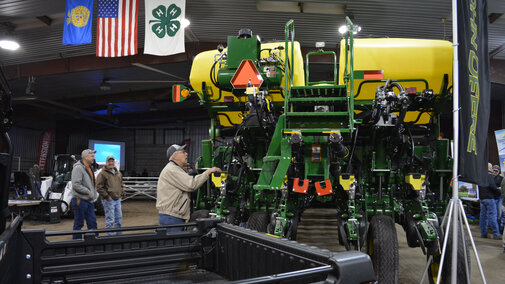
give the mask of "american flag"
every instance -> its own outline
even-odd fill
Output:
[[[98,0],[97,40],[96,53],[97,57],[117,57],[137,54],[137,29],[139,0]]]

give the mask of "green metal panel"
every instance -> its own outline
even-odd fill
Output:
[[[202,159],[203,165],[199,166],[201,167],[208,168],[212,167],[212,159],[213,155],[212,146],[211,140],[202,140]]]
[[[447,139],[439,139],[437,140],[436,141],[436,154],[434,160],[434,165],[436,169],[446,169],[450,168],[449,161],[449,140]]]
[[[249,59],[255,62],[259,59],[260,55],[261,44],[256,34],[249,38],[238,38],[235,36],[228,36],[228,45],[227,50],[228,54],[227,63],[229,69],[237,68],[243,60]]]

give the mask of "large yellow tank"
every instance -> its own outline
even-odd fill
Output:
[[[211,92],[207,90],[207,94],[212,95],[207,99],[216,100],[219,98],[219,89],[213,85],[210,78],[210,71],[215,60],[220,54],[218,50],[211,50],[200,53],[194,58],[190,75],[190,82],[193,89],[205,93],[202,89],[202,82],[206,82],[206,85],[211,88]],[[294,51],[295,63],[293,67],[294,73],[294,86],[303,86],[305,82],[303,62],[303,57],[301,51],[299,42],[294,42]],[[270,49],[280,46],[284,47],[284,42],[275,42],[273,43],[264,43],[260,45],[262,50],[260,57],[264,58],[269,56],[268,51],[262,49]],[[240,97],[235,96],[230,92],[223,91],[220,99],[212,104],[223,104],[225,96],[234,98],[234,102],[245,102],[248,98],[244,96]],[[242,121],[242,112],[221,112],[228,116],[233,124],[240,124]],[[225,115],[218,115],[218,118],[222,126],[232,126]],[[280,102],[285,101],[279,93],[273,93],[271,99],[275,102]],[[280,57],[283,61],[285,59],[284,50],[280,51]],[[284,80],[283,78],[281,86],[284,86]]]
[[[423,79],[427,80],[429,84],[429,88],[433,89],[435,93],[439,93],[444,74],[449,75],[449,86],[452,86],[452,42],[441,40],[409,39],[387,38],[380,38],[376,39],[354,39],[354,71],[362,70],[384,70],[384,79]],[[355,98],[357,104],[359,104],[359,100],[371,100],[375,99],[375,92],[380,83],[370,83],[362,86],[359,96]],[[345,49],[341,48],[339,62],[340,62],[339,79],[339,84],[344,84],[343,80],[345,61]],[[418,92],[425,89],[424,83],[420,82],[403,82],[399,83],[404,87],[416,87]],[[406,117],[405,122],[416,120],[418,112],[409,112]],[[423,114],[418,123],[427,123],[429,120],[429,114]],[[364,80],[357,78],[354,82],[354,92],[357,93],[359,84]],[[345,46],[345,41],[341,41],[341,47]]]

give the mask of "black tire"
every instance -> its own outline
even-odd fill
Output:
[[[378,215],[371,218],[368,239],[368,252],[372,260],[374,269],[378,283],[398,283],[399,268],[399,264],[398,241],[394,222],[391,217],[383,215]]]
[[[98,198],[94,204],[95,210],[95,214],[98,216],[103,216],[105,215],[105,211],[103,206],[102,199],[103,198],[99,197]]]
[[[60,200],[60,204],[59,204],[61,211],[60,217],[62,217],[68,213],[69,213],[70,210],[73,209],[68,203],[63,200]],[[65,208],[65,210],[62,209]]]
[[[470,257],[468,243],[465,236],[464,236],[459,233],[458,238],[458,244],[464,244],[462,245],[458,245],[457,258],[457,279],[456,283],[460,284],[464,284],[469,283],[466,278],[465,249],[466,251],[466,259],[468,266],[468,273],[470,276]],[[444,258],[444,264],[442,270],[441,279],[440,283],[451,283],[452,252],[452,232],[449,232],[445,257]],[[436,283],[437,281],[438,272],[441,258],[441,254],[433,255],[433,259],[429,269],[428,270],[428,278],[430,283]],[[443,244],[443,238],[440,241],[441,247]]]
[[[228,208],[229,212],[227,216],[226,214],[225,221],[225,222],[231,224],[236,225],[236,222],[237,208],[233,207],[230,207]]]
[[[297,236],[297,230],[300,219],[300,213],[298,212],[296,212],[293,216],[290,221],[290,224],[287,231],[286,236],[289,240],[296,240]]]
[[[190,222],[193,222],[197,220],[195,219],[202,218],[208,218],[209,216],[210,211],[206,209],[201,209],[192,213],[190,217]]]
[[[415,247],[419,247],[420,245],[416,228],[416,223],[413,217],[413,214],[409,212],[409,213],[406,214],[406,226],[405,230],[407,239],[407,243],[409,247],[413,248]]]
[[[256,211],[258,212],[253,212],[250,216],[246,224],[246,228],[258,231],[259,232],[267,232],[267,227],[269,223],[269,218],[267,213],[262,211]]]
[[[72,202],[70,202],[69,205],[69,209],[65,215],[63,215],[70,218],[74,218],[74,207]]]

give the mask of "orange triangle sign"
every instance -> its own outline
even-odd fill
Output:
[[[252,60],[243,60],[234,75],[230,82],[235,89],[245,89],[250,81],[253,87],[260,87],[264,80],[261,75],[258,71]]]

